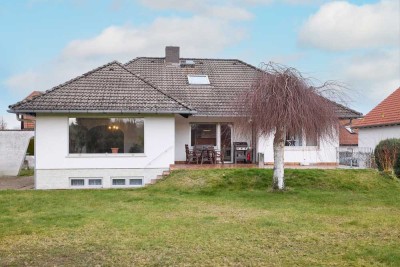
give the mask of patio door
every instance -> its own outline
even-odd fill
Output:
[[[221,123],[220,126],[220,141],[221,151],[225,146],[224,162],[233,162],[233,157],[232,159],[233,154],[232,143],[232,124],[225,123]]]

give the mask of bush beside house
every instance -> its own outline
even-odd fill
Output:
[[[395,176],[400,177],[400,139],[394,138],[383,140],[375,147],[375,158],[376,164],[379,170],[392,175],[397,175]]]

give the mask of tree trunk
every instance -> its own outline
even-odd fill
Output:
[[[284,183],[284,158],[285,140],[286,134],[284,128],[277,128],[274,138],[273,144],[274,158],[274,163],[273,184],[273,189],[278,190],[283,190],[285,186]]]

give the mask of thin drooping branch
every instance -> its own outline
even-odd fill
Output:
[[[328,94],[334,94],[339,95],[337,89],[343,87],[335,81],[329,81],[317,86],[313,84],[313,79],[304,77],[299,71],[293,68],[271,63],[261,65],[261,70],[252,85],[251,89],[239,97],[240,105],[245,107],[242,118],[242,123],[245,128],[248,121],[252,121],[259,134],[264,135],[269,135],[274,133],[275,129],[284,126],[287,133],[291,135],[304,134],[307,138],[314,139],[323,137],[327,138],[331,138],[335,136],[338,123],[338,117],[336,113],[337,105],[323,95]]]
[[[250,89],[238,98],[240,112],[237,127],[244,132],[248,131],[250,122],[258,136],[265,136],[274,135],[273,144],[274,162],[273,189],[283,190],[285,186],[284,179],[284,160],[285,140],[287,135],[292,136],[305,136],[309,140],[333,139],[337,136],[337,132],[339,121],[337,111],[338,105],[326,97],[328,95],[339,95],[341,85],[333,81],[326,82],[321,85],[316,86],[311,78],[305,77],[296,69],[272,63],[262,65]]]

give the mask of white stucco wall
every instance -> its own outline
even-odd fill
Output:
[[[313,146],[285,147],[285,153],[284,157],[286,163],[304,164],[333,163],[337,163],[337,147],[339,147],[339,139],[338,137],[331,140],[320,140],[319,146]],[[258,151],[264,154],[264,161],[267,163],[273,163],[273,136],[266,137],[268,138],[263,137],[259,140],[258,147]]]
[[[22,165],[25,157],[28,145],[30,140],[34,135],[34,131],[16,131],[0,131],[0,176],[17,176]]]
[[[145,176],[145,184],[165,170],[169,169],[169,165],[174,163],[175,147],[175,121],[174,116],[135,116],[144,118],[144,154],[69,154],[69,124],[67,115],[61,116],[51,116],[38,114],[36,121],[36,131],[35,154],[36,158],[35,179],[36,188],[40,189],[55,188],[68,188],[69,182],[69,178],[73,176],[82,177],[103,177],[103,187],[110,187],[108,182],[111,176]],[[109,115],[109,117],[117,117],[114,115]],[[76,117],[73,114],[68,117]]]
[[[371,128],[360,128],[359,131],[359,147],[368,147],[372,149],[375,149],[376,145],[382,140],[390,138],[400,138],[400,125],[396,125],[392,126],[375,127]]]

